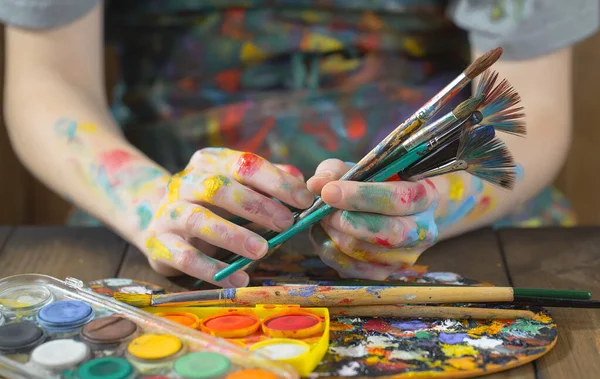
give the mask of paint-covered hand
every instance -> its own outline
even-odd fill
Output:
[[[320,224],[331,240],[317,242],[322,244],[319,254],[324,262],[338,271],[341,276],[377,280],[385,279],[395,272],[413,264],[423,251],[434,244],[437,239],[438,231],[434,215],[438,202],[438,193],[432,181],[410,182],[395,181],[380,183],[369,183],[337,180],[351,167],[339,160],[332,159],[321,162],[314,176],[307,181],[308,188],[314,193],[322,196],[323,201],[339,210],[324,219]]]
[[[305,182],[286,167],[279,167],[254,154],[224,149],[207,148],[196,152],[185,170],[172,176],[165,194],[149,226],[145,244],[150,263],[154,269],[164,275],[175,275],[181,272],[224,287],[241,287],[247,285],[249,278],[245,272],[239,271],[225,280],[217,283],[211,278],[227,265],[211,257],[220,248],[251,259],[258,259],[267,253],[267,241],[251,230],[237,225],[227,220],[232,215],[243,218],[270,230],[281,231],[293,225],[293,214],[283,203],[301,209],[307,208],[314,200],[314,196],[306,187]]]

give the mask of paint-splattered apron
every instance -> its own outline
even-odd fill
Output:
[[[119,83],[116,89],[113,111],[131,141],[152,158],[173,172],[182,170],[195,150],[208,146],[224,146],[243,151],[252,151],[274,162],[295,165],[308,177],[322,160],[333,157],[348,161],[357,161],[468,64],[469,52],[466,34],[454,26],[445,16],[445,1],[435,0],[269,0],[181,0],[177,1],[155,0],[130,2],[109,2],[106,16],[108,41],[116,46],[121,62]],[[569,225],[573,222],[572,212],[563,197],[553,189],[547,189],[502,225],[537,226],[551,224]],[[456,98],[450,106],[457,104],[469,94],[464,90],[463,98]],[[73,222],[85,223],[84,217],[74,217]]]

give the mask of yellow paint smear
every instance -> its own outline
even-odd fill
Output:
[[[97,130],[97,124],[90,122],[80,122],[79,124],[78,122],[77,128],[80,131],[90,133],[95,133]]]
[[[226,176],[220,175],[216,175],[208,178],[203,182],[203,189],[202,193],[195,192],[195,194],[199,200],[212,204],[212,200],[222,186],[230,186],[231,184],[230,180]]]
[[[501,323],[497,321],[493,321],[490,325],[482,325],[475,328],[471,329],[468,331],[468,335],[472,337],[475,336],[479,336],[484,334],[493,335],[499,333],[502,329],[504,325]]]
[[[160,217],[164,213],[167,206],[175,201],[179,200],[180,194],[180,190],[182,181],[182,177],[186,175],[192,171],[193,167],[190,167],[178,173],[173,175],[167,186],[167,200],[157,211],[156,217]]]
[[[461,175],[446,175],[449,183],[449,198],[454,201],[460,201],[464,196],[464,184]]]
[[[548,324],[553,322],[552,318],[542,313],[537,313],[533,318],[533,320],[543,323],[544,323]]]
[[[448,357],[455,357],[472,356],[476,356],[479,354],[472,346],[450,345],[446,344],[442,344],[442,349],[444,353]]]
[[[160,241],[155,237],[153,236],[146,239],[146,247],[150,253],[153,260],[159,259],[168,260],[172,260],[173,256],[167,247]]]
[[[473,370],[477,369],[477,362],[471,357],[464,357],[462,358],[455,358],[447,360],[446,363],[451,366],[457,369],[462,370]]]

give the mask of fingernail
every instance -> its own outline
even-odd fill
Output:
[[[314,176],[312,177],[319,178],[327,178],[332,176],[332,173],[329,171],[319,171],[321,172],[316,172]]]
[[[304,207],[307,207],[311,205],[314,201],[315,196],[311,192],[306,189],[301,189],[294,192],[294,198],[298,204]]]
[[[241,287],[245,287],[248,285],[249,279],[247,275],[242,273],[235,273],[237,274],[233,274],[230,278],[230,282],[233,286],[237,288]]]
[[[343,194],[341,189],[338,185],[332,184],[330,184],[325,187],[324,187],[322,195],[323,199],[327,201],[329,203],[337,203],[341,201],[343,196]]]
[[[293,218],[293,214],[289,211],[285,210],[281,210],[274,214],[273,218],[273,222],[275,226],[281,230],[284,230],[288,228],[292,225],[294,220]]]
[[[259,257],[263,256],[266,253],[268,246],[267,242],[262,238],[255,236],[251,236],[246,239],[245,246],[246,250],[256,256]]]

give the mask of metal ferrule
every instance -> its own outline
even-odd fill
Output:
[[[154,295],[152,298],[152,305],[157,306],[162,304],[167,305],[171,305],[175,304],[180,305],[184,304],[187,305],[216,305],[233,304],[232,296],[228,296],[223,290],[219,289],[217,290],[195,291],[167,294]]]
[[[454,160],[436,168],[426,171],[417,175],[411,177],[407,179],[410,181],[415,181],[423,179],[450,173],[458,171],[467,170],[468,166],[467,162],[463,160],[458,160]]]
[[[447,104],[450,99],[454,96],[472,80],[462,73],[451,82],[433,97],[417,112],[417,117],[423,121],[427,121],[437,113],[441,108]]]
[[[452,112],[448,113],[430,124],[426,125],[412,134],[402,145],[407,151],[408,151],[419,145],[421,143],[433,137],[437,136],[454,123],[461,120],[458,120]]]

